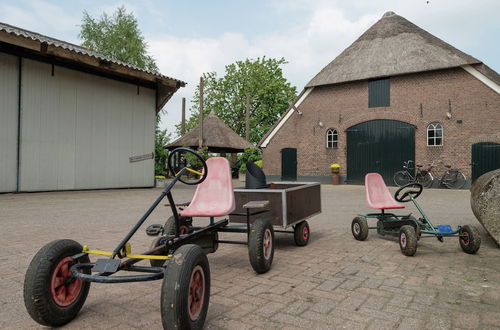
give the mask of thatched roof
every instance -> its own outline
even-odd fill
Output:
[[[464,53],[393,12],[386,12],[382,18],[364,33],[352,44],[315,76],[305,87],[309,87],[389,76],[457,67],[464,65],[480,64],[481,62],[473,57]]]
[[[256,147],[229,128],[225,123],[214,114],[211,113],[203,119],[203,146],[208,147],[209,151],[216,152],[222,152],[233,153],[240,152],[248,148],[252,148]],[[171,143],[165,146],[165,148],[171,150],[177,147],[190,147],[195,149],[198,148],[199,138],[199,125],[198,125],[183,136]]]

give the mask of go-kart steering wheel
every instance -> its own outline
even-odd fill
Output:
[[[422,192],[423,188],[422,184],[418,183],[410,183],[401,187],[395,192],[394,197],[398,202],[408,202],[412,199],[416,199]],[[408,189],[408,190],[404,192],[401,196],[399,196],[403,190],[406,190],[404,189]],[[418,190],[411,190],[407,188],[413,188],[413,187],[417,189]]]
[[[193,181],[189,181],[184,178],[180,175],[178,179],[185,184],[190,185],[196,185],[202,183],[206,179],[208,172],[207,164],[201,155],[193,150],[189,148],[183,147],[179,147],[170,152],[168,158],[168,170],[175,176],[179,175],[183,170],[185,175],[189,172],[197,175],[199,178]],[[191,168],[197,164],[192,164],[193,160],[194,162],[199,161],[203,168],[201,171]],[[175,167],[173,163],[175,154],[179,154],[180,156],[177,162],[179,166]],[[195,157],[185,157],[185,153],[191,154]],[[198,163],[196,167],[200,167]]]

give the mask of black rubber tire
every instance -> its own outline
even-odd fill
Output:
[[[420,240],[421,236],[421,230],[419,226],[418,225],[418,220],[412,215],[409,216],[404,216],[400,219],[403,220],[410,220],[414,221],[416,225],[415,230],[416,235],[417,239],[417,241]]]
[[[85,302],[90,288],[90,282],[82,281],[80,291],[78,295],[70,305],[63,307],[56,303],[51,293],[51,283],[53,274],[58,264],[66,258],[82,252],[83,248],[80,244],[75,241],[67,239],[59,239],[51,242],[42,247],[33,258],[26,272],[24,283],[24,300],[25,306],[30,316],[38,323],[42,325],[54,327],[61,326],[69,322],[75,318]],[[87,255],[79,259],[79,263],[90,263]],[[85,269],[84,272],[90,275],[90,269]]]
[[[302,221],[294,226],[294,240],[296,245],[299,246],[303,246],[307,245],[310,237],[310,229],[309,225],[307,221]]]
[[[163,235],[175,235],[176,228],[175,227],[175,218],[174,216],[170,216],[165,223],[163,229]],[[180,217],[180,229],[181,233],[191,233],[192,231],[192,227],[191,223],[185,221],[191,218],[188,218]]]
[[[274,254],[274,232],[273,227],[269,219],[265,218],[257,218],[253,224],[252,223],[248,244],[249,257],[252,268],[259,274],[267,272],[271,267]],[[263,244],[271,244],[266,249]]]
[[[394,183],[399,187],[400,187],[410,182],[410,178],[407,173],[406,171],[399,171],[394,174],[393,179]]]
[[[151,266],[154,267],[162,267],[165,262],[165,260],[156,260],[150,259],[149,261]],[[153,240],[150,246],[150,249],[152,249],[158,246],[161,239],[165,237],[164,236],[160,236]],[[154,255],[160,255],[163,253],[159,252],[158,253],[154,253]],[[162,251],[166,254],[167,251]]]
[[[369,229],[368,226],[366,217],[358,216],[352,220],[351,227],[351,229],[353,236],[356,240],[363,241],[367,239]]]
[[[471,254],[475,254],[479,250],[481,243],[481,237],[477,228],[471,225],[465,225],[460,228],[459,235],[459,242],[462,249],[465,253]]]
[[[410,225],[405,225],[400,228],[399,237],[399,243],[401,251],[405,256],[414,256],[416,252],[417,248],[417,241],[418,241],[416,232],[414,227]]]
[[[174,253],[173,259],[168,262],[161,288],[161,318],[164,329],[202,329],[204,324],[208,309],[210,294],[210,271],[208,259],[200,247],[194,244],[186,244],[177,249]],[[202,304],[198,315],[192,320],[189,310],[190,283],[192,275],[195,271],[203,273],[204,285],[203,295],[200,300]]]

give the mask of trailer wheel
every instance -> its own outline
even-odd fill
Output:
[[[210,272],[208,260],[200,247],[194,244],[186,244],[177,249],[168,264],[165,270],[165,274],[161,289],[161,318],[164,329],[202,329],[204,324],[209,305],[210,287]]]
[[[77,262],[84,263],[90,263],[88,256],[83,256],[78,261],[73,259],[72,256],[82,252],[82,246],[73,240],[65,239],[50,242],[40,249],[33,258],[26,272],[24,283],[24,300],[25,306],[30,316],[38,323],[42,325],[55,327],[63,325],[74,319],[82,307],[88,294],[90,286],[90,282],[78,280],[73,276],[70,270],[71,266]],[[84,269],[83,273],[90,274],[90,269]]]
[[[462,249],[465,253],[471,254],[475,254],[479,250],[481,243],[481,238],[477,228],[471,225],[466,225],[461,227],[459,233],[459,242]]]
[[[351,229],[353,235],[356,240],[362,241],[366,240],[366,239],[368,235],[368,226],[366,217],[358,216],[352,220]]]
[[[294,236],[295,244],[298,246],[303,246],[307,245],[310,237],[310,229],[307,221],[302,221],[294,226]]]
[[[417,235],[413,226],[409,225],[405,225],[400,228],[399,239],[399,243],[401,251],[404,255],[409,256],[414,256],[416,252],[417,248]]]
[[[251,231],[249,235],[249,240],[248,245],[250,262],[254,270],[259,274],[267,272],[271,268],[274,252],[274,231],[269,219],[265,218],[260,218],[255,220],[255,221],[251,227]]]

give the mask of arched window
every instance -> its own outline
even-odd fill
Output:
[[[331,128],[327,130],[326,137],[326,147],[329,148],[337,148],[338,146],[338,134],[336,129]]]
[[[442,146],[443,144],[443,128],[441,124],[439,123],[430,123],[427,127],[427,146]]]

